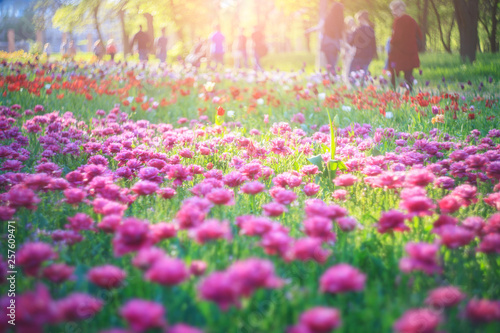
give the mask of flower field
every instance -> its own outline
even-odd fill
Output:
[[[0,332],[103,332],[112,333],[277,332],[304,333],[353,332],[500,332],[500,126],[498,84],[494,78],[480,82],[421,82],[410,95],[405,89],[389,90],[387,77],[374,77],[363,84],[353,76],[350,87],[326,75],[301,72],[197,72],[184,68],[139,67],[132,64],[40,63],[33,59],[24,62],[2,61],[0,68],[0,218],[1,222],[0,265],[2,315]],[[15,328],[9,322],[8,271],[16,271]],[[15,261],[9,255],[10,244],[15,244]]]

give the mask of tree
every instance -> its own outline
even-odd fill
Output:
[[[452,33],[455,23],[455,15],[450,15],[449,23],[445,22],[443,11],[438,10],[438,4],[439,6],[438,0],[430,0],[431,5],[433,9],[436,19],[436,21],[440,37],[440,40],[446,52],[450,53],[452,52],[451,47],[451,39]],[[450,27],[445,31],[445,25]]]
[[[453,0],[454,8],[460,36],[460,55],[463,61],[467,61],[474,62],[476,58],[476,51],[479,41],[478,31],[479,13],[479,0]]]
[[[500,4],[500,0],[481,0],[480,3],[480,10],[479,21],[487,34],[490,47],[490,51],[493,53],[497,53],[499,49],[497,41],[497,37],[499,24]]]

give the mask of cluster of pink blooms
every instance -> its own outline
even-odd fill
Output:
[[[169,124],[153,124],[145,120],[132,121],[117,106],[108,113],[100,112],[91,125],[78,121],[71,112],[45,112],[42,106],[22,112],[20,106],[0,107],[1,142],[5,142],[0,148],[0,220],[12,220],[27,210],[35,210],[49,194],[57,201],[50,204],[67,205],[75,209],[91,207],[96,218],[80,212],[68,217],[65,225],[59,229],[42,231],[54,244],[38,241],[23,243],[17,254],[17,262],[26,276],[61,284],[74,278],[74,267],[58,261],[57,248],[75,245],[96,232],[110,234],[115,257],[133,254],[132,265],[143,271],[145,280],[164,286],[174,286],[206,273],[207,263],[193,260],[189,267],[183,260],[169,256],[155,245],[182,232],[195,243],[230,242],[236,237],[255,237],[265,253],[285,261],[314,261],[322,265],[328,261],[339,232],[345,233],[364,228],[341,205],[352,191],[371,188],[397,193],[400,199],[398,205],[381,213],[373,229],[382,234],[398,232],[424,232],[416,226],[425,219],[433,219],[432,242],[407,243],[405,248],[407,256],[400,259],[400,270],[405,273],[420,271],[430,275],[444,272],[439,251],[475,245],[477,253],[500,254],[500,213],[491,214],[487,219],[475,216],[459,219],[459,213],[485,203],[491,211],[500,211],[500,152],[493,140],[500,137],[500,131],[492,130],[483,138],[475,129],[464,143],[436,130],[429,133],[400,133],[390,129],[373,131],[370,125],[353,125],[337,131],[338,156],[344,160],[348,170],[334,179],[333,203],[318,198],[322,190],[316,179],[321,174],[317,166],[310,165],[276,174],[270,166],[296,151],[310,157],[312,144],[329,143],[328,126],[322,127],[311,136],[301,129],[293,129],[286,123],[273,124],[270,132],[277,136],[266,144],[230,131],[222,135],[219,126],[199,126],[204,120],[193,120],[188,127],[175,128]],[[216,303],[222,310],[240,306],[242,297],[249,297],[260,288],[280,288],[285,282],[275,275],[274,265],[266,259],[251,258],[234,262],[224,270],[211,272],[198,282],[198,294],[201,299]],[[103,306],[103,301],[83,293],[74,293],[55,301],[42,283],[19,296],[18,326],[26,332],[40,332],[46,324],[80,320],[94,316]],[[198,332],[183,324],[168,326],[163,305],[146,300],[134,299],[121,306],[119,313],[135,333],[157,328],[175,332]],[[129,206],[136,201],[153,197],[169,201],[185,189],[193,196],[183,200],[172,221],[152,223],[126,214]],[[319,281],[319,291],[332,294],[364,290],[367,278],[360,270],[343,262],[326,269]],[[340,326],[340,311],[331,308],[317,307],[304,312],[290,332],[326,333]],[[393,325],[397,332],[434,332],[444,319],[435,309],[411,309]],[[86,276],[90,283],[104,289],[119,288],[126,284],[127,272],[119,267],[108,264],[90,268]],[[233,206],[240,195],[253,203],[256,197],[268,200],[261,206],[262,212],[238,216],[234,222],[210,218],[211,212]],[[500,320],[499,302],[482,299],[470,299],[466,309],[467,318],[476,321]],[[455,287],[444,287],[432,291],[425,303],[433,308],[454,306],[466,297]],[[304,216],[299,230],[292,230],[279,221],[281,217],[296,206],[303,206]],[[87,163],[62,175],[64,167],[56,163],[56,156],[78,156],[82,154],[87,157]],[[396,150],[380,156],[368,156],[364,153],[383,138],[396,142]],[[228,172],[215,168],[212,163],[203,166],[192,163],[198,155],[216,155],[228,165]],[[40,145],[38,155],[28,149],[29,138],[15,124],[21,116],[25,117],[22,129],[36,137]],[[443,192],[442,198],[431,198],[427,191],[431,186]],[[481,183],[493,189],[491,193],[479,193]],[[223,146],[236,148],[238,155],[230,156]],[[303,114],[297,114],[292,121],[303,124]],[[36,161],[32,168],[27,162],[30,158]],[[322,157],[327,162],[329,153]]]

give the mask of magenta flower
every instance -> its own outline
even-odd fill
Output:
[[[320,278],[320,291],[327,293],[340,293],[352,291],[362,291],[365,287],[366,276],[357,269],[347,264],[339,264],[329,268]]]
[[[126,275],[125,271],[115,266],[111,265],[103,265],[105,266],[94,267],[87,272],[87,277],[89,281],[98,286],[102,288],[108,289],[112,289],[117,288],[122,285],[123,280],[125,279]]]
[[[360,180],[356,177],[350,174],[345,174],[337,177],[333,180],[333,184],[334,182],[335,186],[348,187],[353,185]]]
[[[466,296],[466,295],[461,292],[459,288],[452,286],[448,286],[444,287],[441,287],[431,290],[428,296],[425,301],[426,304],[431,306],[437,308],[451,307],[456,305],[462,301]]]
[[[162,285],[171,286],[179,284],[186,280],[189,276],[189,272],[183,261],[179,259],[175,258],[170,258],[165,256],[165,257],[159,259],[149,268],[145,274],[145,278],[148,280]]]
[[[165,308],[160,304],[155,302],[139,299],[131,299],[126,304],[121,307],[119,312],[121,317],[125,319],[134,332],[142,333],[150,329],[159,328],[165,328],[167,324],[165,318]]]
[[[442,316],[439,313],[429,309],[411,309],[406,312],[395,322],[394,327],[395,332],[400,333],[437,333],[437,327],[443,320]]]

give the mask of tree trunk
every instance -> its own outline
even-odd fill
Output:
[[[150,41],[150,44],[149,49],[152,54],[155,54],[154,35],[154,30],[153,21],[154,17],[149,13],[144,13],[143,15],[145,18],[147,22],[147,33],[149,37]]]
[[[422,32],[423,38],[423,48],[421,52],[425,52],[427,49],[427,43],[426,43],[428,31],[428,24],[429,4],[429,0],[423,0],[423,6],[421,5],[421,1],[418,2],[419,14],[419,24]]]
[[[493,5],[492,12],[492,22],[491,33],[489,37],[490,46],[492,54],[493,53],[497,53],[498,51],[497,36],[498,16],[497,18],[498,8],[500,0],[495,0]]]
[[[105,42],[101,33],[100,26],[98,18],[99,6],[100,8],[99,2],[93,9],[93,15],[94,25],[99,39],[104,45],[105,43]]]
[[[125,19],[125,11],[123,7],[119,10],[118,15],[122,32],[122,37],[123,51],[124,57],[125,59],[126,55],[130,53],[129,35],[126,30]]]
[[[453,0],[454,7],[460,35],[460,54],[463,62],[467,61],[474,62],[476,58],[476,50],[479,40],[478,31],[479,9],[479,0]]]
[[[441,21],[441,17],[433,0],[430,0],[431,5],[433,8],[435,14],[439,32],[441,42],[444,48],[447,53],[451,53],[451,45],[450,41],[451,37],[451,32],[453,28],[454,19],[452,22],[448,36],[448,42],[445,41],[442,25]]]

